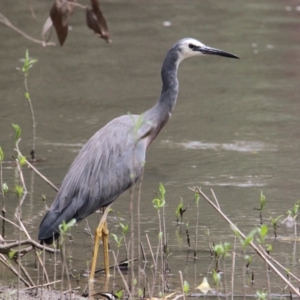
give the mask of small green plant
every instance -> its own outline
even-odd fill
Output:
[[[181,218],[181,222],[182,222],[182,218],[183,212],[182,214],[183,208],[183,200],[184,199],[180,198],[180,202],[177,207],[175,213],[177,219],[176,223],[177,221],[177,225],[179,221],[179,217]]]
[[[283,216],[284,215],[280,215],[278,216],[275,218],[274,219],[271,215],[269,218],[272,224],[274,232],[274,237],[277,238],[277,232],[278,226],[279,228],[278,222]]]
[[[253,256],[251,255],[245,255],[244,258],[246,262],[246,267],[248,270],[251,262],[252,262],[253,258]]]
[[[23,195],[24,191],[24,187],[18,184],[16,184],[15,187],[15,191],[17,195],[18,198],[21,199]]]
[[[261,190],[260,197],[260,208],[257,209],[256,207],[255,209],[260,211],[260,222],[262,226],[263,223],[262,216],[262,212],[266,204],[266,198],[263,193]]]
[[[268,295],[265,291],[261,291],[259,290],[257,291],[256,292],[256,293],[258,300],[266,300],[268,299]]]
[[[36,129],[36,123],[33,108],[28,86],[28,81],[29,71],[38,60],[30,58],[28,48],[25,53],[25,56],[23,66],[21,69],[22,73],[23,71],[24,78],[25,94],[25,98],[28,102],[30,109],[32,121],[32,149],[30,153],[31,154],[31,158],[34,162],[35,158],[35,149]]]
[[[184,280],[183,285],[183,291],[184,293],[188,293],[190,289],[189,284],[186,280]]]
[[[17,124],[12,124],[12,125],[15,130],[15,142],[16,144],[19,140],[21,136],[21,129],[19,125]]]
[[[158,197],[152,200],[153,205],[158,211],[165,206],[166,203],[165,198],[165,194],[166,192],[164,187],[162,183],[160,183],[159,186],[159,191],[160,193]]]
[[[219,286],[221,281],[221,274],[222,273],[218,272],[218,270],[213,270],[212,272],[214,283],[217,285],[215,286]]]
[[[123,234],[126,234],[129,228],[129,226],[127,223],[126,225],[120,222],[119,223],[119,224],[122,229]]]
[[[264,245],[265,239],[268,232],[268,226],[264,224],[259,228],[257,228],[257,231],[259,236],[257,238],[258,243],[261,243],[259,244]]]
[[[121,244],[123,237],[120,237],[120,238],[115,234],[112,233],[111,235],[112,235],[117,245],[117,248],[120,248],[122,244]]]
[[[288,216],[293,218],[295,222],[295,220],[298,214],[300,205],[300,200],[298,201],[294,204],[294,205],[292,209],[287,211]]]
[[[72,227],[76,224],[76,219],[73,219],[67,223],[64,220],[63,223],[59,225],[59,230],[61,237],[60,244],[62,245],[64,241],[64,239],[67,233],[70,229]]]

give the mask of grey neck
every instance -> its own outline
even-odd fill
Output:
[[[159,106],[161,106],[171,114],[173,110],[177,99],[179,86],[177,77],[178,59],[178,51],[172,48],[167,54],[162,66],[161,70],[162,86],[161,94],[158,101]]]

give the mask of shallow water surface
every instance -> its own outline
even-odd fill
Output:
[[[28,47],[31,56],[39,60],[29,74],[29,86],[37,121],[37,168],[55,184],[59,186],[76,154],[91,135],[113,118],[128,113],[141,113],[153,105],[159,94],[161,85],[159,71],[164,55],[171,45],[179,39],[188,36],[199,39],[205,44],[237,54],[241,59],[235,60],[218,57],[193,58],[183,62],[179,70],[180,92],[172,119],[148,150],[142,190],[140,223],[142,240],[149,256],[145,232],[156,248],[159,229],[157,213],[151,203],[160,182],[165,185],[167,206],[164,214],[170,251],[169,266],[173,275],[169,280],[170,289],[176,289],[179,283],[178,271],[182,270],[184,278],[189,282],[192,292],[205,275],[212,284],[211,271],[215,264],[211,261],[206,232],[209,228],[211,243],[234,242],[233,234],[229,227],[210,206],[200,199],[198,235],[198,258],[195,262],[186,242],[186,229],[189,229],[192,249],[195,245],[196,210],[193,193],[187,188],[198,185],[209,194],[212,187],[223,210],[246,234],[259,224],[257,209],[261,190],[267,197],[267,206],[263,216],[266,223],[269,216],[284,215],[299,198],[300,138],[299,66],[300,60],[299,11],[294,1],[271,1],[262,3],[255,1],[212,1],[208,4],[201,1],[186,1],[143,2],[131,1],[101,1],[102,8],[109,22],[113,43],[107,44],[96,38],[84,25],[84,14],[78,10],[72,18],[72,29],[64,46],[43,48],[28,41],[1,24],[2,45],[0,49],[1,75],[0,145],[6,154],[6,161],[11,161],[13,145],[11,123],[18,123],[22,129],[21,151],[28,154],[31,146],[31,121],[28,106],[24,98],[23,77],[15,68],[21,66],[20,60]],[[23,219],[32,237],[36,239],[39,224],[45,212],[41,194],[45,194],[48,207],[52,202],[56,193],[35,175],[25,169],[25,176],[30,194],[23,207]],[[38,37],[51,3],[43,1],[32,2],[37,18],[33,21],[26,1],[13,5],[7,0],[0,2],[0,11],[25,32]],[[84,221],[72,230],[74,240],[68,248],[72,262],[72,273],[82,273],[90,259],[92,240],[85,232],[86,222]],[[297,243],[292,242],[293,229],[280,227],[278,241],[274,242],[270,226],[268,243],[273,243],[273,253],[285,266],[294,270],[298,266]],[[127,191],[114,203],[109,225],[111,232],[121,235],[117,222],[129,223],[129,209],[130,195]],[[255,255],[252,270],[256,279],[253,289],[249,281],[250,272],[246,280],[246,293],[251,294],[266,287],[265,267]],[[236,267],[236,293],[243,294],[243,269],[244,263],[242,250],[238,248]],[[17,171],[13,164],[3,164],[3,177],[12,190]],[[181,225],[176,225],[175,210],[181,199],[188,207]],[[17,204],[14,193],[10,192],[7,198],[7,215],[11,217]],[[279,292],[278,286],[284,286],[275,275],[271,274],[273,293]],[[95,214],[87,219],[93,232],[100,214]],[[8,224],[7,238],[17,237],[18,231]],[[231,257],[225,265],[229,287],[231,273]],[[0,277],[7,281],[7,269],[1,266]],[[127,257],[124,244],[119,253],[120,260]],[[171,22],[170,26],[163,26],[164,21]],[[28,266],[33,266],[32,260],[28,259]],[[115,249],[115,243],[111,239],[111,247]]]

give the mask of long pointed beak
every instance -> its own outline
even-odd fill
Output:
[[[198,52],[199,51],[204,54],[213,55],[223,56],[226,57],[239,59],[239,57],[233,54],[226,52],[222,50],[217,49],[206,46],[204,47],[198,48]]]

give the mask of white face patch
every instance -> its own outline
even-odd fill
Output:
[[[179,56],[179,62],[186,58],[196,56],[202,55],[202,53],[198,51],[194,51],[191,47],[191,45],[193,45],[199,47],[207,47],[199,41],[195,39],[191,38],[186,38],[184,39],[183,39],[178,42],[180,51]]]

